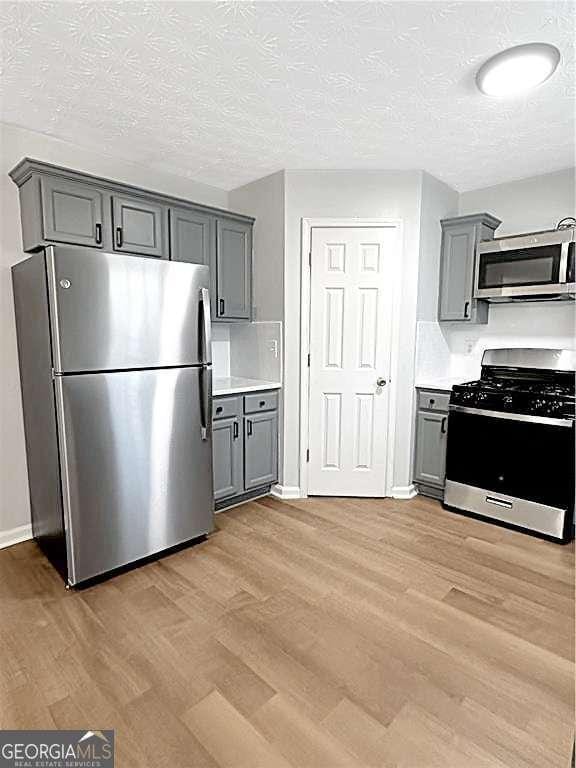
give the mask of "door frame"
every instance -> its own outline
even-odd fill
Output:
[[[394,448],[396,423],[397,378],[399,363],[399,327],[401,294],[403,239],[403,221],[398,218],[313,218],[303,217],[301,221],[301,304],[300,309],[301,323],[300,348],[300,496],[304,498],[308,497],[308,466],[307,453],[309,446],[309,421],[310,369],[308,365],[308,356],[310,350],[311,274],[312,233],[314,228],[392,228],[397,230],[397,245],[392,264],[392,323],[390,353],[390,378],[387,385],[389,389],[388,414],[388,434],[386,464],[386,497],[392,495],[393,480]]]

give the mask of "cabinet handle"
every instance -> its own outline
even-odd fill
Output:
[[[441,432],[442,434],[446,434],[446,426],[447,418],[446,416],[442,418],[441,425]]]
[[[217,414],[220,414],[222,412],[223,408],[222,406],[217,406],[216,411]]]
[[[235,440],[238,438],[239,434],[239,430],[238,421],[235,421],[233,425],[233,439]]]
[[[222,316],[224,315],[225,311],[225,303],[224,299],[220,298],[219,301],[219,315]]]
[[[469,317],[469,309],[470,303],[471,302],[467,301],[464,306],[464,317],[467,318]]]
[[[98,245],[102,244],[102,224],[100,223],[96,223],[95,228],[95,241]]]
[[[123,241],[122,232],[122,228],[117,226],[116,231],[116,246],[118,247],[122,247]]]
[[[248,437],[252,436],[252,422],[253,421],[249,420],[247,422],[247,435]]]
[[[265,406],[267,401],[263,400],[259,402],[259,407],[261,407],[261,408]]]

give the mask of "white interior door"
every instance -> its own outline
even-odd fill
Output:
[[[308,493],[312,495],[384,496],[386,492],[388,414],[392,305],[392,261],[396,249],[397,227],[379,227],[313,228],[311,247],[311,281]]]

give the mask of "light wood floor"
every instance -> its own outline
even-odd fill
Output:
[[[330,499],[284,502],[268,498],[217,516],[218,530],[208,541],[80,592],[68,591],[31,541],[0,552],[0,728],[116,729],[117,765],[151,768],[325,768],[373,766],[415,768],[568,768],[573,722],[573,550],[445,512],[436,502],[418,498],[408,502]]]

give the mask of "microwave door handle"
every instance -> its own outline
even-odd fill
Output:
[[[570,242],[565,242],[561,244],[561,251],[559,271],[559,278],[558,282],[561,284],[567,283],[568,279],[568,259]]]
[[[211,364],[211,328],[210,305],[210,300],[208,288],[200,288],[200,308],[202,316],[202,363],[207,364]]]

